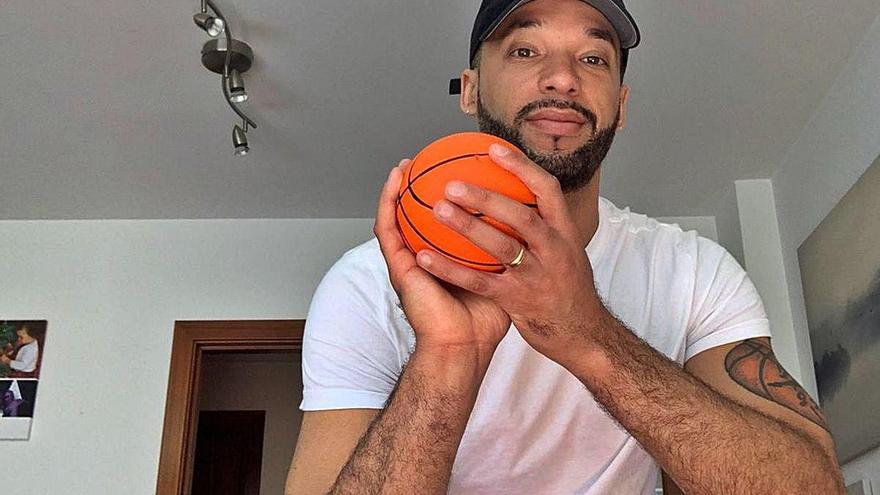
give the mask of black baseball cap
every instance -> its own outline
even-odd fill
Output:
[[[473,66],[474,59],[481,44],[493,34],[498,27],[512,12],[532,0],[483,0],[476,17],[471,36],[469,64]],[[626,8],[623,0],[581,0],[593,7],[605,16],[617,33],[623,54],[623,60],[627,59],[629,49],[636,47],[640,41],[640,33],[635,21]],[[453,79],[450,83],[449,94],[460,94],[460,79]]]

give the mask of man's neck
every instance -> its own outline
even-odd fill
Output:
[[[576,191],[566,194],[565,197],[573,220],[577,228],[579,241],[582,246],[586,248],[598,229],[599,223],[598,201],[599,195],[600,175],[601,169],[596,171],[591,181],[584,187]]]

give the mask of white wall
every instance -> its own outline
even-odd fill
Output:
[[[203,363],[200,390],[199,409],[204,411],[265,410],[260,495],[278,495],[283,493],[286,477],[301,425],[302,413],[298,407],[302,399],[301,353],[288,352],[265,354],[209,353]]]
[[[730,185],[727,191],[719,202],[715,209],[715,217],[718,234],[718,242],[727,249],[742,266],[746,267],[743,251],[743,244],[740,217],[737,200],[735,183]]]
[[[772,183],[769,179],[755,179],[735,181],[742,237],[742,242],[746,269],[760,294],[772,329],[774,351],[782,364],[815,398],[817,394],[812,368],[803,363],[804,357],[798,354],[797,347],[798,335],[794,328],[788,286],[786,281],[785,264],[782,248]]]
[[[347,248],[372,237],[372,219],[350,220],[276,220],[0,222],[0,314],[6,319],[48,319],[48,330],[31,440],[0,443],[0,449],[22,495],[71,494],[155,494],[174,320],[305,319],[312,293],[324,272]]]
[[[794,344],[802,374],[814,380],[813,363],[797,254],[798,248],[880,154],[880,38],[880,18],[876,18],[862,43],[850,57],[844,69],[799,137],[787,153],[772,180],[778,219],[779,234],[793,330],[796,337]],[[871,477],[875,487],[880,487],[880,449],[875,449],[843,467],[848,484],[861,477]],[[763,298],[765,288],[758,286]],[[743,238],[748,237],[743,224]]]

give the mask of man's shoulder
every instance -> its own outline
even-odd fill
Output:
[[[621,208],[606,198],[600,196],[600,206],[602,218],[611,231],[615,231],[619,235],[625,235],[639,238],[643,244],[651,245],[657,243],[661,243],[672,246],[676,251],[687,252],[691,255],[695,255],[700,243],[718,244],[702,235],[695,229],[684,230],[678,223],[631,210],[629,206]]]
[[[318,289],[319,293],[331,293],[336,297],[343,293],[359,293],[363,298],[371,300],[384,294],[390,286],[387,268],[376,237],[369,240],[347,250],[333,263],[324,275]]]
[[[383,273],[387,274],[387,269],[379,245],[377,238],[373,238],[347,250],[344,254],[339,257],[330,270],[354,274],[375,276]]]
[[[731,266],[735,269],[735,265],[741,267],[727,249],[711,238],[702,235],[695,229],[684,230],[679,223],[631,211],[630,207],[620,208],[606,198],[601,198],[604,217],[611,232],[610,236],[625,236],[629,238],[622,242],[612,242],[621,249],[634,249],[642,252],[647,262],[659,262],[698,272],[715,272],[719,265]]]

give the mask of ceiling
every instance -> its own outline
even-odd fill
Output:
[[[112,2],[108,0],[82,0],[63,10],[54,2],[10,1],[0,3],[0,83],[5,91],[0,106],[0,219],[213,218],[254,218],[373,217],[380,186],[391,166],[441,135],[476,128],[458,109],[457,97],[447,95],[448,78],[457,76],[467,59],[467,41],[479,0],[251,0],[216,0],[231,24],[233,35],[251,45],[257,56],[253,67],[244,77],[251,98],[244,108],[260,127],[248,133],[252,152],[243,160],[232,155],[231,131],[239,121],[222,100],[219,77],[200,66],[200,49],[208,37],[191,22],[199,1]],[[602,194],[619,204],[655,216],[712,215],[720,196],[734,179],[770,177],[880,10],[880,2],[871,0],[779,2],[767,0],[628,0],[643,35],[642,44],[632,52],[626,81],[632,87],[626,132],[620,134],[603,168]]]

